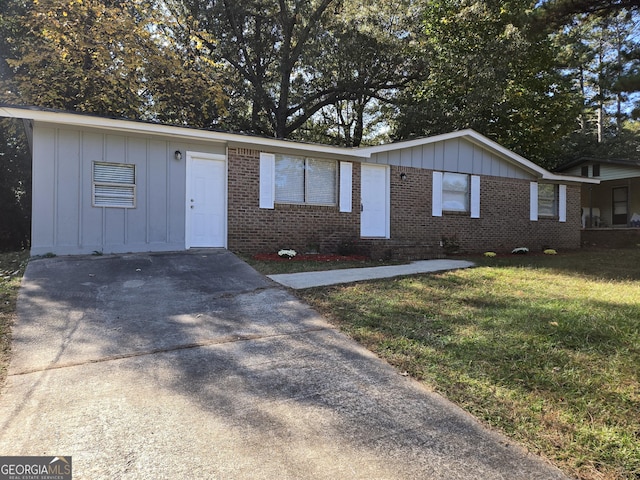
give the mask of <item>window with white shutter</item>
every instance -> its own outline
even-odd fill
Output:
[[[556,185],[552,184],[538,184],[538,217],[553,217],[558,215],[558,196],[557,194],[558,190]]]
[[[289,203],[323,205],[336,205],[337,193],[337,161],[325,160],[284,155],[275,155],[275,203]]]
[[[442,186],[442,208],[444,211],[459,212],[469,212],[470,198],[469,175],[456,173],[445,172],[443,175]]]
[[[93,206],[100,207],[135,208],[136,202],[135,165],[114,163],[98,162],[93,162]]]

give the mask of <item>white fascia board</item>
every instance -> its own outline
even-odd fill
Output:
[[[568,183],[577,183],[596,184],[600,184],[600,180],[592,177],[571,176],[567,175],[558,174],[554,174],[548,171],[546,175],[540,178],[543,180],[548,180],[549,182]]]
[[[467,129],[435,136],[369,147],[351,148],[338,147],[247,135],[202,130],[185,127],[173,126],[110,118],[74,113],[51,111],[27,108],[0,106],[0,117],[17,118],[54,124],[84,127],[104,128],[125,133],[137,133],[162,136],[172,136],[186,139],[213,142],[265,150],[326,155],[343,160],[362,161],[370,158],[372,154],[412,147],[458,138],[464,138],[473,143],[494,152],[506,160],[528,171],[538,178],[554,182],[584,183],[599,184],[599,180],[593,178],[566,176],[554,174],[471,129]]]
[[[120,119],[115,119],[74,113],[56,112],[26,108],[6,107],[0,106],[0,117],[28,119],[37,122],[80,127],[100,128],[125,133],[137,133],[149,135],[172,136],[184,139],[214,142],[252,147],[256,149],[275,149],[287,151],[293,150],[304,153],[322,154],[360,160],[368,158],[367,154],[360,149],[336,147],[325,145],[303,143],[292,141],[247,135],[203,130],[185,127],[156,124]]]

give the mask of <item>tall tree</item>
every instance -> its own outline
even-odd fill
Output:
[[[632,138],[637,129],[633,126],[640,104],[640,94],[635,91],[640,85],[634,85],[632,79],[637,75],[640,62],[638,36],[640,32],[640,24],[638,16],[623,11],[613,15],[602,16],[594,15],[577,15],[571,24],[564,27],[554,38],[561,48],[558,58],[567,73],[579,88],[582,100],[582,108],[579,118],[581,127],[563,143],[568,159],[574,156],[610,156],[614,152],[619,155],[626,150],[628,156],[637,154],[625,148],[634,143]]]
[[[184,49],[177,49],[174,39],[163,37],[157,26],[169,21],[151,0],[39,0],[23,11],[21,16],[12,22],[21,26],[19,38],[9,37],[2,52],[4,63],[11,71],[2,78],[4,87],[1,100],[11,103],[29,104],[72,111],[82,111],[114,116],[201,124],[203,116],[210,123],[217,120],[217,111],[223,104],[222,90],[215,88],[215,70],[201,67],[194,56]],[[7,0],[17,6],[23,3],[16,0]],[[189,81],[190,89],[182,88]]]
[[[592,15],[603,16],[616,15],[622,11],[626,12],[639,11],[640,5],[637,0],[543,0],[537,4],[536,16],[534,20],[534,26],[538,29],[543,29],[551,32],[556,31],[565,25],[571,24],[576,16],[583,15]]]
[[[400,116],[395,124],[395,135],[400,138],[441,133],[466,128],[473,128],[530,159],[547,166],[553,166],[557,140],[573,130],[580,106],[578,97],[555,64],[555,52],[551,43],[545,35],[530,35],[528,28],[529,16],[535,2],[524,0],[505,2],[494,0],[440,0],[425,2],[424,12],[425,50],[433,52],[427,77],[404,98]]]
[[[375,45],[381,46],[380,38],[367,34],[364,29],[350,28],[340,20],[348,8],[340,0],[255,0],[243,2],[220,0],[205,2],[198,0],[168,0],[167,4],[176,17],[184,20],[186,30],[197,36],[217,60],[225,63],[242,81],[230,84],[230,98],[236,99],[238,108],[230,107],[243,122],[241,129],[282,138],[287,138],[319,112],[328,107],[334,107],[345,101],[364,103],[382,92],[397,88],[408,81],[407,69],[400,66],[407,61],[397,54],[381,56]],[[242,95],[249,99],[248,103],[242,103]]]
[[[306,122],[300,133],[307,136],[310,131],[321,135],[313,140],[348,146],[358,146],[364,141],[371,143],[387,138],[386,124],[390,117],[396,95],[423,75],[427,65],[428,53],[418,48],[416,38],[419,34],[413,27],[419,23],[419,12],[414,1],[408,0],[398,0],[390,2],[351,2],[345,5],[327,35],[328,39],[318,46],[320,50],[312,53],[304,62],[313,68],[318,83],[324,83],[327,89],[333,88],[345,90],[345,97],[323,108]]]

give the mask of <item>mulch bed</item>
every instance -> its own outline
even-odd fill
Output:
[[[360,261],[368,260],[367,256],[351,255],[346,256],[334,254],[298,254],[292,258],[281,257],[276,253],[270,253],[268,254],[257,254],[253,256],[253,259],[260,261],[282,261],[286,262],[291,261],[304,261],[327,262],[337,262]]]

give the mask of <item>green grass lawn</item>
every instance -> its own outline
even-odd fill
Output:
[[[300,294],[344,331],[395,366],[433,388],[480,419],[552,461],[570,475],[583,479],[640,479],[640,248],[631,250],[591,251],[553,256],[505,256],[493,258],[475,258],[478,268],[441,273],[306,290]]]

